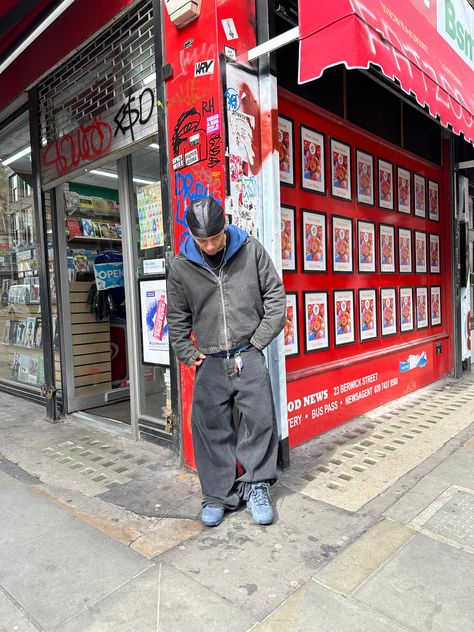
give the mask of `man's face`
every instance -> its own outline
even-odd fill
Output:
[[[216,235],[205,238],[198,238],[193,236],[193,238],[201,250],[207,255],[212,256],[216,254],[225,247],[225,231],[223,230]]]

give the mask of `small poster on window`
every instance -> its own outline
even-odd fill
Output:
[[[318,213],[304,210],[302,214],[303,226],[303,244],[304,248],[303,267],[304,271],[317,272],[325,272],[327,268],[326,226],[326,215],[323,213]]]
[[[139,281],[141,313],[142,345],[143,362],[147,364],[152,364],[169,365],[170,361],[169,348],[169,340],[167,316],[167,304],[166,279],[157,279],[153,280]]]
[[[357,149],[356,154],[357,191],[357,199],[358,203],[374,206],[374,178],[373,165],[374,163],[373,156]]]
[[[417,329],[422,329],[428,327],[428,292],[427,287],[416,287],[416,319]]]
[[[334,311],[335,333],[335,345],[337,346],[355,342],[354,317],[354,292],[351,290],[344,290],[342,291],[334,291]]]
[[[297,299],[297,293],[287,293],[286,298],[286,312],[284,330],[284,339],[285,353],[286,357],[297,355],[299,351],[298,346],[298,322]]]
[[[426,218],[426,182],[424,177],[416,174],[414,176],[414,213],[416,217]]]
[[[380,271],[383,273],[395,273],[395,230],[393,226],[381,224],[379,226],[380,261]]]
[[[357,224],[358,232],[357,242],[358,244],[358,268],[359,272],[375,272],[376,267],[375,262],[375,224],[372,222],[358,220]]]
[[[410,229],[399,228],[398,240],[399,242],[399,269],[400,273],[412,273],[412,242],[411,233]]]
[[[290,207],[282,206],[280,211],[281,219],[281,245],[282,267],[283,271],[296,271],[295,235],[295,211],[294,207]]]
[[[344,217],[336,216],[332,216],[332,239],[333,261],[333,272],[353,272],[353,257],[352,228],[352,220]]]
[[[434,274],[440,273],[440,239],[439,235],[434,234],[430,234],[430,272]]]
[[[381,310],[381,330],[382,336],[392,335],[397,333],[396,303],[395,288],[381,288],[380,292]]]
[[[427,273],[427,246],[426,233],[421,231],[415,231],[415,259],[416,263],[415,267],[416,273]]]
[[[411,175],[409,171],[403,168],[398,167],[397,172],[398,194],[398,212],[406,214],[411,214]]]
[[[305,302],[305,348],[306,352],[321,350],[329,347],[328,316],[328,297],[327,292],[304,292]]]
[[[441,290],[440,286],[432,286],[430,289],[430,302],[431,324],[432,326],[441,325],[442,321],[441,304]]]
[[[414,326],[413,315],[413,288],[402,287],[400,290],[400,331],[404,332],[413,330]]]
[[[300,126],[301,148],[301,187],[306,190],[324,194],[326,190],[325,165],[325,139],[324,135],[317,131],[302,125]]]
[[[292,186],[295,184],[294,175],[294,158],[293,135],[293,121],[280,115],[278,118],[278,144],[279,154],[280,176],[280,182]]]
[[[394,198],[393,175],[393,167],[392,163],[382,160],[378,160],[378,180],[379,202],[379,207],[383,209],[394,210]]]
[[[428,182],[428,193],[429,215],[429,219],[435,221],[439,221],[439,188],[438,183],[430,180]]]
[[[331,150],[330,154],[331,158],[331,192],[332,196],[348,200],[352,199],[351,182],[351,149],[349,145],[332,138],[330,142]]]
[[[359,318],[360,340],[363,341],[375,338],[377,337],[377,323],[376,300],[376,289],[361,289],[359,292]]]

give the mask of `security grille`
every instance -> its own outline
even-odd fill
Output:
[[[146,84],[149,77],[154,76],[155,71],[152,8],[152,0],[147,0],[139,3],[114,22],[97,37],[69,59],[39,84],[40,118],[43,145],[60,137],[121,101]]]

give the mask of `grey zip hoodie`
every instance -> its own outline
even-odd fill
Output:
[[[284,326],[286,298],[283,286],[269,255],[260,243],[235,226],[231,225],[226,228],[228,242],[223,265],[218,273],[214,273],[205,262],[192,237],[188,238],[171,264],[167,285],[168,297],[168,319],[170,340],[178,359],[188,366],[192,365],[201,352],[205,355],[235,349],[249,342],[259,350],[264,349],[280,332]],[[190,338],[192,330],[196,339],[197,349]]]

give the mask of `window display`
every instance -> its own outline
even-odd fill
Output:
[[[415,260],[416,262],[415,267],[416,273],[427,273],[427,250],[426,233],[421,231],[415,231]]]
[[[317,131],[302,125],[300,129],[301,155],[301,188],[318,193],[324,194],[326,190],[325,165],[325,139],[324,135]]]
[[[398,197],[398,212],[405,214],[411,214],[411,175],[409,171],[401,167],[397,167]]]
[[[439,221],[439,190],[438,183],[430,180],[428,182],[428,193],[429,215],[429,219],[433,221]]]
[[[380,271],[383,273],[395,273],[395,230],[393,226],[381,224],[379,226],[380,263]]]
[[[304,299],[305,327],[305,348],[306,352],[316,351],[324,349],[329,347],[328,314],[328,292],[304,292]]]
[[[429,239],[430,261],[430,273],[435,274],[440,274],[440,239],[439,235],[430,234]]]
[[[354,292],[350,290],[339,291],[335,290],[333,295],[334,301],[335,344],[337,346],[350,343],[355,342],[354,313]]]
[[[287,293],[286,297],[287,301],[286,306],[286,313],[284,329],[284,336],[285,356],[290,357],[299,353],[298,334],[298,317],[297,319],[298,310],[297,293]]]
[[[428,292],[427,287],[416,287],[416,319],[417,329],[423,329],[428,327]]]
[[[376,293],[376,289],[359,289],[359,333],[361,341],[372,339],[377,337],[377,316]]]
[[[295,207],[281,207],[280,211],[281,219],[281,246],[282,268],[285,271],[296,271],[295,231]]]
[[[294,171],[294,158],[293,135],[293,121],[283,116],[278,116],[278,144],[279,154],[280,176],[280,182],[287,185],[294,186],[295,182]]]
[[[381,312],[381,330],[382,336],[392,335],[397,333],[396,297],[395,288],[381,288],[380,292]]]
[[[358,272],[368,272],[372,273],[376,271],[375,254],[376,250],[375,245],[375,224],[372,222],[357,220],[357,230],[358,234],[357,238],[358,248]]]
[[[331,138],[330,144],[331,182],[331,192],[332,196],[342,198],[346,200],[352,200],[351,163],[351,149],[349,145],[335,139]]]
[[[381,209],[394,210],[394,198],[393,175],[393,167],[392,163],[379,159],[378,164],[378,187],[379,197],[378,204]]]
[[[412,273],[412,238],[410,229],[399,228],[398,231],[399,257],[399,273]]]
[[[353,253],[352,220],[344,217],[332,215],[332,241],[333,263],[333,272],[353,272]]]
[[[302,215],[304,252],[303,263],[303,267],[304,271],[313,272],[327,272],[327,255],[326,232],[326,214],[303,210]]]
[[[414,173],[414,213],[416,217],[426,218],[426,182],[424,177]]]
[[[356,155],[357,190],[357,203],[373,206],[374,204],[374,165],[373,156],[367,153],[357,150]]]
[[[413,330],[414,325],[413,312],[413,288],[401,287],[399,295],[400,317],[400,331],[404,332]]]

